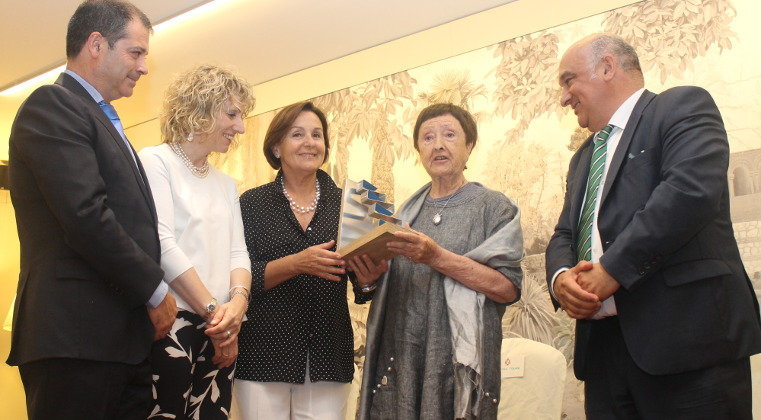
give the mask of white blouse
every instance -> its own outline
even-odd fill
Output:
[[[167,144],[144,148],[139,154],[149,181],[158,214],[158,230],[161,247],[161,266],[165,273],[164,280],[171,286],[171,281],[192,267],[196,269],[202,281],[211,294],[221,303],[229,301],[230,272],[238,267],[251,271],[249,257],[244,239],[239,199],[233,179],[212,166],[206,178],[195,177]],[[178,309],[194,311],[185,301],[176,295]]]

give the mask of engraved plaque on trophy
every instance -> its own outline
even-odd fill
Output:
[[[406,230],[399,219],[393,217],[394,206],[386,201],[386,195],[378,192],[376,187],[367,181],[363,180],[358,182],[346,180],[343,187],[340,220],[338,236],[337,252],[345,258],[366,254],[376,263],[382,259],[390,259],[395,255],[386,249],[386,243],[393,240],[401,241],[392,233],[399,230]]]

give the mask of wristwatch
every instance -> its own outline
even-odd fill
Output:
[[[377,282],[361,287],[360,290],[364,293],[368,293],[374,291],[377,287]]]
[[[212,298],[212,299],[206,306],[205,304],[206,315],[205,313],[205,318],[209,318],[216,310],[218,306],[218,302],[217,302],[216,298]]]

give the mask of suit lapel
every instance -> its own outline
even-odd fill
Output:
[[[600,201],[600,206],[604,202],[617,176],[628,150],[632,140],[645,108],[656,95],[648,90],[645,90],[635,105],[614,153],[611,159],[611,162],[607,172]]]
[[[573,174],[575,190],[571,192],[571,213],[574,238],[576,234],[576,228],[580,216],[581,208],[583,204],[584,197],[591,160],[592,148],[593,150],[592,134],[583,144],[579,154],[578,163]]]
[[[158,222],[157,212],[148,180],[141,162],[136,152],[135,153],[135,161],[137,162],[140,178],[142,180],[141,185],[141,191],[142,191],[150,209],[152,215],[155,222]]]
[[[137,157],[137,153],[132,150],[135,153],[134,158],[128,146],[110,120],[85,88],[76,80],[63,72],[56,82],[60,85],[81,97],[97,120],[104,126],[111,135],[112,139],[121,151],[124,158],[128,160],[129,164],[139,188],[145,199],[151,211],[154,221],[157,221],[156,210],[144,171]],[[137,160],[137,167],[135,164]]]

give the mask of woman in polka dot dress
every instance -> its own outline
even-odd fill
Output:
[[[339,219],[341,191],[327,173],[319,169],[326,159],[329,146],[327,121],[322,111],[308,101],[286,106],[274,118],[265,136],[264,153],[269,164],[279,171],[275,181],[247,191],[240,199],[246,242],[251,259],[253,275],[250,306],[240,334],[240,348],[234,393],[244,419],[288,419],[299,418],[344,419],[353,370],[353,338],[346,297],[347,279],[352,281],[356,303],[364,303],[372,297],[371,286],[387,267],[386,261],[375,264],[367,258],[353,260],[349,264],[354,274],[349,278],[344,260],[334,251]]]

